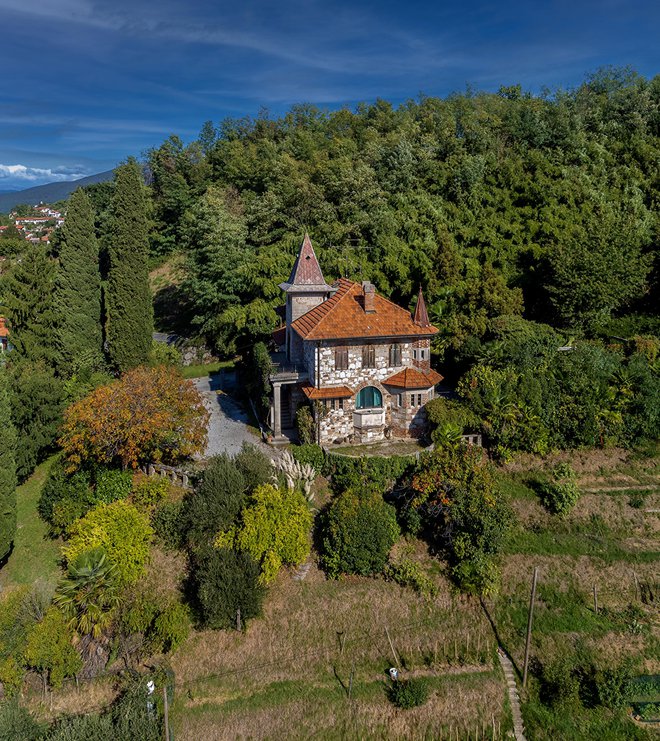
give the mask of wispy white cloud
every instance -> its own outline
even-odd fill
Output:
[[[10,165],[0,164],[0,180],[10,180],[16,182],[25,182],[27,183],[49,181],[68,181],[82,178],[90,174],[90,171],[82,167],[73,167],[41,168],[30,167],[22,164]]]

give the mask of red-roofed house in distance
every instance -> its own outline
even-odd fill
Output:
[[[297,408],[309,402],[317,415],[317,442],[321,444],[340,443],[364,444],[392,437],[422,437],[426,428],[425,403],[433,397],[436,385],[443,377],[430,367],[430,340],[439,331],[430,324],[422,292],[420,288],[414,315],[376,293],[373,285],[367,282],[361,284],[342,278],[331,286],[324,279],[309,236],[305,236],[289,279],[280,286],[286,294],[286,324],[272,335],[280,349],[270,380],[273,388],[271,418],[275,444],[289,440],[282,431],[293,427]]]
[[[9,331],[6,324],[4,317],[0,316],[0,354],[7,352],[10,348],[9,339]]]

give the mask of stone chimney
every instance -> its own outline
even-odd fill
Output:
[[[374,285],[367,281],[363,281],[362,285],[363,293],[363,305],[365,313],[375,313],[375,289]]]

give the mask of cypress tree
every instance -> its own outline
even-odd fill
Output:
[[[65,222],[62,228],[59,255],[59,265],[56,277],[55,302],[59,323],[56,340],[61,368],[65,371],[73,367],[74,371],[82,365],[97,366],[101,359],[102,347],[101,312],[101,288],[99,266],[99,249],[95,234],[94,215],[90,201],[83,189],[77,189],[69,200]]]
[[[16,451],[16,433],[11,418],[9,397],[5,370],[0,366],[0,563],[9,552],[14,538],[16,527],[16,463],[15,459]]]
[[[106,336],[109,359],[115,368],[121,372],[147,362],[152,343],[153,311],[148,279],[148,226],[145,191],[139,166],[133,158],[115,170],[115,186],[111,204],[111,213],[108,242],[109,268],[106,296],[107,324]]]
[[[54,261],[47,256],[45,249],[41,245],[29,248],[3,279],[0,303],[0,314],[5,316],[11,335],[11,341],[16,350],[19,360],[32,361],[43,361],[52,367],[55,363],[57,354],[55,335],[57,325],[54,298],[54,280],[56,267]]]

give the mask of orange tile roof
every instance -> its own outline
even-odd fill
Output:
[[[313,400],[345,398],[352,396],[354,392],[350,387],[344,386],[320,388],[316,388],[309,384],[303,384],[300,388],[307,397],[308,399]]]
[[[4,317],[0,316],[0,336],[4,337],[8,337],[9,335],[9,331],[6,324]]]
[[[374,312],[364,312],[362,286],[343,277],[334,285],[337,289],[331,297],[297,319],[291,326],[303,339],[307,340],[394,337],[428,337],[439,332],[434,326],[422,327],[414,323],[412,316],[407,310],[378,295],[374,299]]]
[[[408,389],[429,388],[443,380],[443,376],[438,373],[434,370],[423,370],[416,368],[407,368],[386,379],[383,383],[385,385]]]

